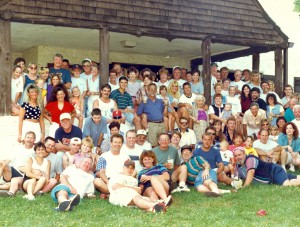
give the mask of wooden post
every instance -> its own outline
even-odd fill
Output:
[[[202,39],[201,52],[202,50],[203,67],[202,72],[204,87],[204,95],[206,99],[206,102],[209,106],[211,103],[211,74],[210,70],[211,52],[210,48],[211,44],[211,40],[209,39],[204,39],[203,41]]]
[[[285,48],[283,54],[284,52],[284,58],[283,56],[284,60],[282,61],[284,61],[283,78],[283,87],[285,87],[288,83],[288,48]]]
[[[10,20],[5,17],[2,15],[0,15],[0,67],[1,71],[0,76],[0,91],[1,89],[0,96],[0,116],[6,115],[10,115],[11,111],[11,76],[12,72],[11,49],[11,27]]]
[[[254,53],[252,56],[252,70],[256,70],[259,71],[260,65],[260,54],[258,53]]]
[[[100,29],[100,37],[99,41],[100,41],[99,45],[100,49],[99,53],[100,63],[100,88],[103,84],[107,84],[108,83],[109,71],[109,32],[107,27],[105,27]]]
[[[283,87],[283,64],[282,49],[278,48],[277,48],[274,53],[275,53],[275,87],[276,85],[275,92],[280,96],[278,97],[282,97]]]

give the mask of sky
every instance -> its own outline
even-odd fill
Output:
[[[293,11],[294,7],[293,0],[259,0],[260,3],[265,10],[272,19],[281,29],[289,38],[289,42],[294,42],[294,47],[289,49],[289,66],[288,70],[289,76],[289,84],[294,84],[293,77],[300,77],[300,18],[300,14]],[[274,56],[274,52],[263,54],[260,55],[260,71],[265,74],[270,75],[274,75],[275,71]],[[252,65],[252,58],[250,57],[237,58],[239,59],[225,61],[220,63],[219,66],[226,66],[231,69],[242,69],[247,68],[251,69]]]

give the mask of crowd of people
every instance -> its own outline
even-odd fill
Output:
[[[19,116],[18,139],[19,146],[14,160],[0,160],[0,175],[6,183],[0,184],[0,195],[12,197],[21,189],[25,192],[24,199],[35,200],[36,196],[51,192],[52,199],[58,203],[56,211],[72,211],[82,198],[96,198],[95,190],[99,190],[101,199],[109,198],[110,203],[121,206],[133,205],[150,212],[164,212],[172,203],[172,193],[187,192],[194,186],[197,191],[207,196],[218,197],[225,193],[232,193],[241,188],[250,185],[253,181],[284,186],[300,186],[300,176],[294,175],[295,167],[300,165],[300,140],[299,136],[300,122],[299,94],[294,93],[291,85],[285,85],[283,98],[276,95],[274,81],[263,81],[259,72],[247,70],[234,70],[234,78],[229,77],[229,69],[223,66],[219,71],[216,63],[211,63],[211,92],[212,100],[205,100],[204,93],[203,79],[199,70],[190,72],[176,65],[170,74],[166,68],[162,68],[156,73],[147,68],[139,71],[134,67],[122,68],[120,64],[114,64],[109,73],[109,83],[99,87],[101,78],[97,64],[86,57],[81,63],[70,66],[69,61],[60,54],[54,55],[52,68],[43,67],[38,71],[36,63],[29,63],[26,71],[26,61],[22,58],[16,58],[12,74],[11,87],[12,115]],[[219,188],[219,182],[233,187],[230,191]],[[46,135],[45,120],[49,121],[50,125]]]

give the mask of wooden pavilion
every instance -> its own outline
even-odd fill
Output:
[[[199,64],[203,66],[204,85],[206,98],[210,101],[210,61],[220,61],[249,55],[253,56],[253,69],[259,70],[259,53],[274,51],[275,55],[275,79],[278,93],[281,93],[285,75],[287,77],[287,58],[288,38],[267,14],[257,0],[244,1],[240,0],[187,0],[183,1],[175,0],[45,0],[0,0],[0,85],[1,89],[0,98],[0,115],[10,115],[10,91],[12,60],[11,23],[17,22],[31,24],[38,24],[80,28],[87,28],[99,30],[99,51],[100,75],[108,75],[110,32],[129,34],[139,37],[143,36],[164,38],[170,41],[178,38],[182,39],[199,41],[198,57],[190,59],[191,68],[196,68]],[[238,50],[234,49],[216,53],[211,52],[213,45],[238,45],[243,47]],[[107,76],[102,78],[101,83],[107,82]]]

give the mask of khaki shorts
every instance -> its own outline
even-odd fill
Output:
[[[147,135],[149,143],[153,146],[151,147],[153,147],[158,145],[157,140],[158,135],[163,132],[165,132],[164,122],[160,123],[158,123],[148,122],[149,129],[148,136]]]

